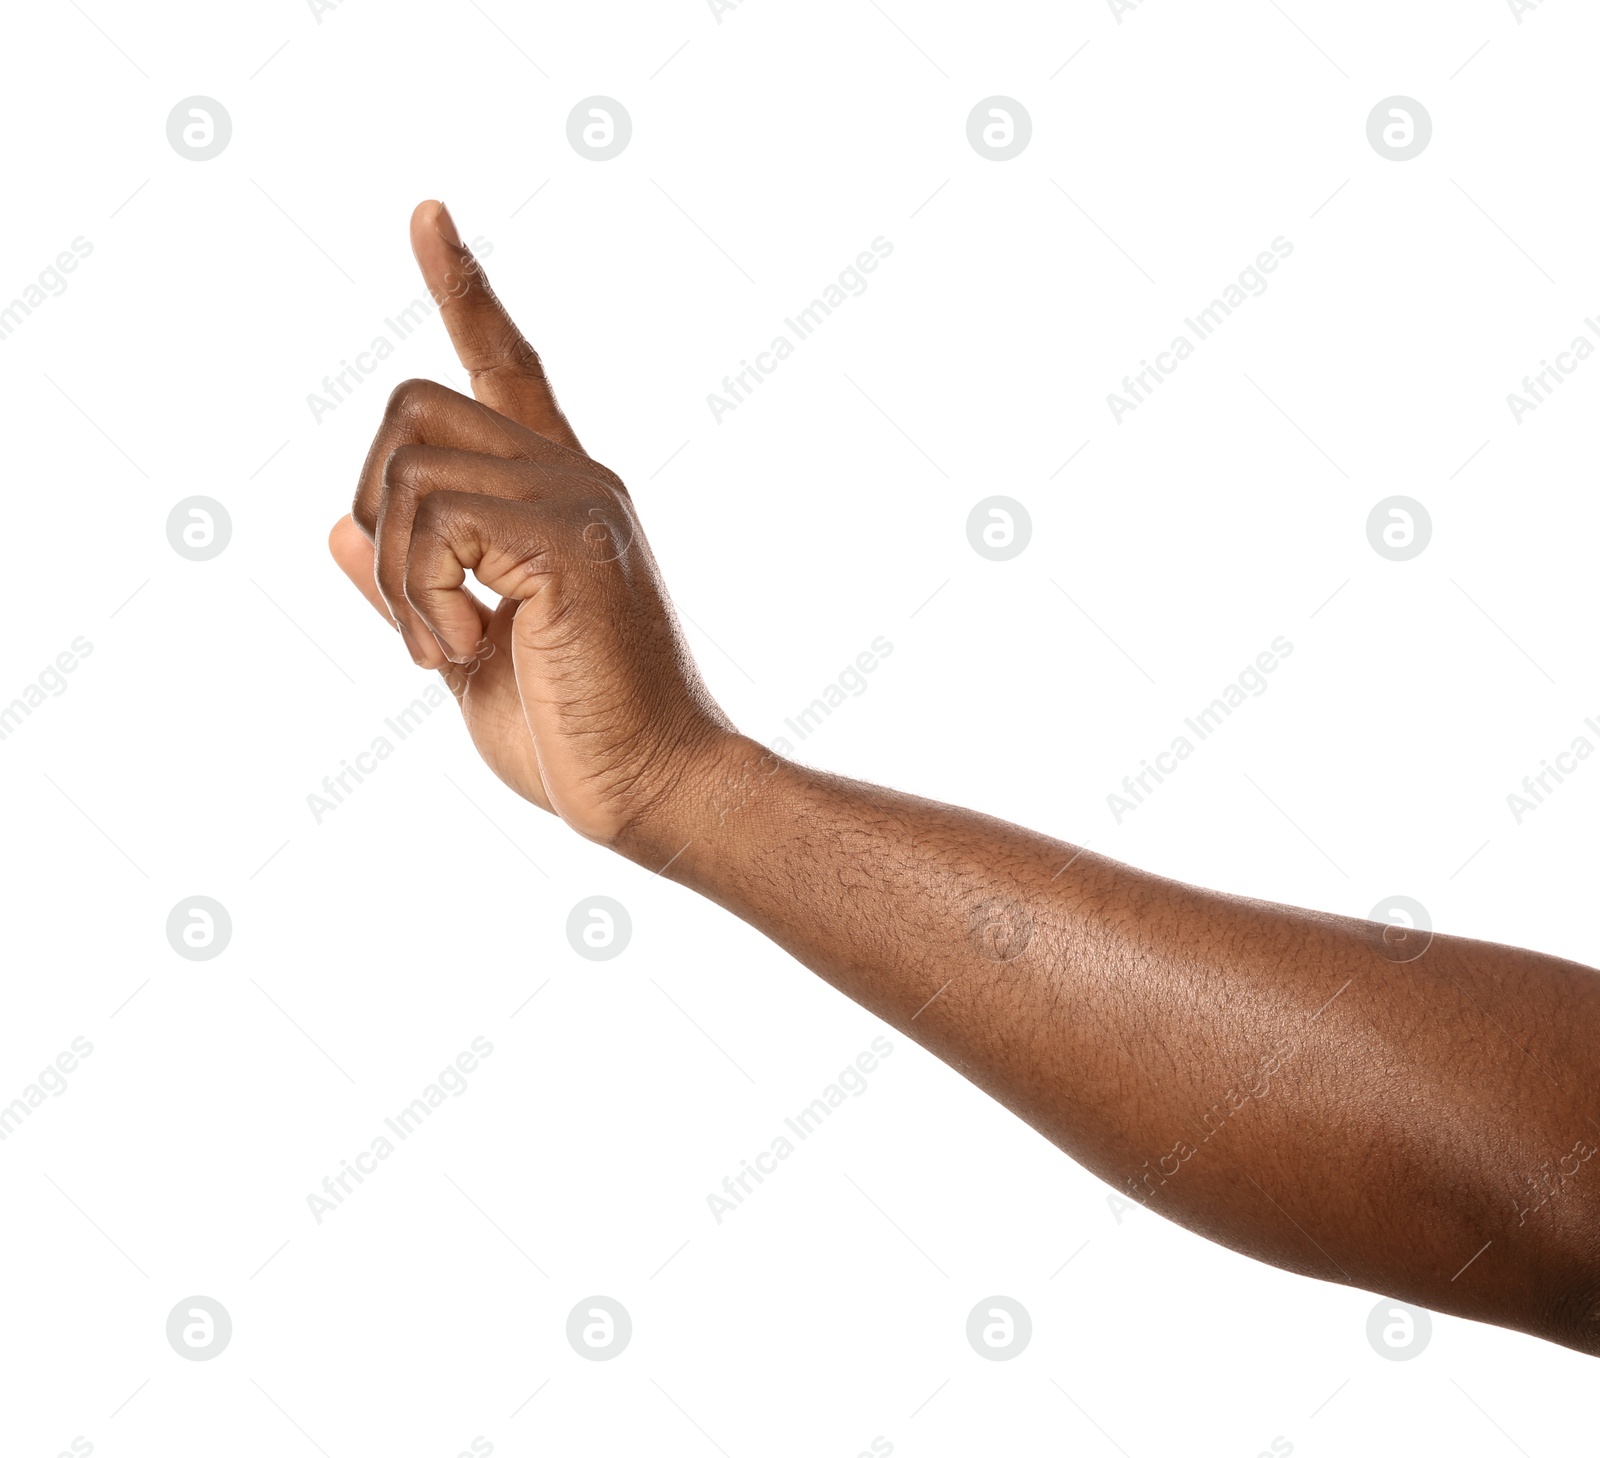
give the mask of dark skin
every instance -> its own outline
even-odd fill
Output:
[[[700,680],[625,486],[586,454],[556,402],[537,355],[517,331],[440,205],[428,201],[412,216],[412,245],[477,398],[417,380],[396,389],[362,472],[353,510],[329,539],[336,561],[401,636],[416,663],[444,674],[484,760],[509,787],[588,837],[703,894],[759,929],[841,991],[928,1048],[1126,1196],[1220,1243],[1269,1263],[1600,1354],[1600,1046],[1600,975],[1554,956],[1235,898],[1165,880],[988,816],[792,765],[737,732]],[[468,591],[468,574],[503,599],[492,612]]]

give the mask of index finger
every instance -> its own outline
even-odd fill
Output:
[[[447,207],[432,199],[419,204],[412,216],[410,230],[412,247],[427,286],[443,318],[460,361],[469,374],[475,398],[500,413],[565,446],[581,451],[582,446],[557,403],[537,352],[529,344],[496,296],[477,258],[463,243]]]

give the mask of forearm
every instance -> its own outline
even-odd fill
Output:
[[[1587,1319],[1596,1292],[1600,1183],[1600,975],[1552,957],[1453,938],[1393,942],[1379,925],[1227,897],[1161,879],[982,815],[797,767],[739,739],[690,783],[635,855],[749,921],[835,986],[937,1054],[1127,1196],[1236,1249],[1281,1266],[1597,1350],[1600,1327]]]

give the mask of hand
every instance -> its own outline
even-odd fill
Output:
[[[592,839],[625,847],[734,733],[703,685],[682,635],[628,492],[619,478],[587,455],[556,402],[537,354],[509,318],[442,203],[419,204],[410,222],[413,251],[472,385],[476,400],[429,381],[409,380],[394,390],[360,476],[352,511],[331,530],[329,547],[340,567],[401,635],[416,664],[440,671],[460,704],[476,748],[504,783]],[[468,572],[502,600],[491,609],[464,586]]]

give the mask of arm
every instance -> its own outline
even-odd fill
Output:
[[[412,219],[413,246],[478,398],[415,381],[396,390],[360,478],[354,509],[330,538],[335,558],[425,667],[442,672],[485,759],[510,787],[589,837],[700,892],[756,926],[837,988],[922,1043],[1128,1197],[1235,1249],[1286,1268],[1526,1331],[1600,1356],[1600,977],[1553,957],[1232,898],[1163,880],[982,815],[804,769],[778,759],[732,729],[694,670],[627,489],[582,450],[542,371],[442,209],[426,202]],[[468,573],[503,599],[491,610],[467,591]]]
[[[1591,970],[1539,954],[1229,897],[1166,880],[976,813],[792,766],[738,740],[631,852],[653,870],[677,853],[666,873],[752,923],[827,981],[928,1048],[1126,1196],[1214,1240],[1278,1266],[1536,1334],[1599,1355],[1600,1139],[1600,979]]]

